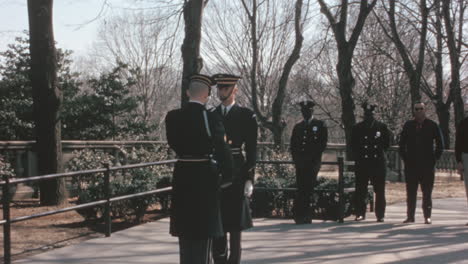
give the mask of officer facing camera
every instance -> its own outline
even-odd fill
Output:
[[[236,102],[237,84],[242,77],[230,74],[217,74],[213,76],[218,90],[218,97],[222,103],[216,108],[216,112],[221,115],[226,132],[227,140],[232,152],[234,161],[233,165],[234,171],[232,185],[222,191],[221,200],[221,207],[224,235],[214,240],[213,247],[213,258],[215,264],[229,263],[230,264],[241,263],[241,254],[242,248],[241,244],[242,236],[241,238],[242,231],[253,226],[248,199],[252,194],[256,160],[257,132],[257,127],[256,116],[250,109],[241,106]]]
[[[353,156],[355,160],[355,175],[356,179],[355,206],[356,221],[360,221],[366,219],[366,198],[368,191],[368,183],[371,182],[376,196],[375,214],[378,222],[384,222],[386,202],[385,197],[385,189],[386,161],[384,152],[389,148],[390,142],[390,133],[387,127],[384,123],[375,120],[374,115],[375,105],[371,105],[366,102],[361,105],[364,112],[364,119],[353,127],[351,145]]]
[[[321,166],[322,154],[326,147],[328,138],[328,133],[327,128],[324,122],[313,117],[313,108],[315,104],[311,101],[304,101],[299,103],[304,120],[295,125],[292,132],[290,144],[290,149],[296,170],[296,182],[298,190],[295,198],[293,207],[294,215],[294,220],[296,224],[307,224],[312,222],[312,212],[310,206],[310,197],[316,184],[317,176]]]

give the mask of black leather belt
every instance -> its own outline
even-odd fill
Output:
[[[212,157],[212,155],[211,154],[208,154],[204,155],[181,155],[178,159],[178,161],[187,162],[203,162],[210,161]]]
[[[231,148],[231,153],[234,155],[238,155],[242,154],[241,148]]]

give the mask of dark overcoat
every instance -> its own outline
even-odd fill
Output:
[[[290,142],[290,148],[293,160],[297,163],[300,162],[321,161],[321,156],[327,145],[328,137],[328,130],[324,122],[316,119],[312,119],[307,123],[303,121],[296,124],[293,129]]]
[[[385,165],[385,156],[384,152],[390,147],[390,132],[385,124],[376,120],[373,121],[367,122],[363,121],[358,123],[353,127],[352,132],[351,149],[352,149],[354,158],[357,166],[364,165]]]
[[[198,162],[186,161],[178,161],[175,165],[172,182],[173,189],[171,202],[170,225],[170,233],[175,236],[191,239],[203,239],[220,236],[224,234],[222,226],[220,211],[220,184],[224,181],[229,181],[232,176],[232,157],[229,149],[225,141],[225,133],[221,118],[214,112],[207,111],[203,105],[191,101],[184,108],[171,111],[166,115],[166,129],[168,144],[176,153],[179,158],[184,159],[196,158],[205,159],[212,156],[209,161]],[[204,111],[206,115],[210,133],[205,126]]]
[[[250,109],[234,104],[225,117],[223,115],[223,123],[226,131],[227,141],[233,151],[234,169],[232,185],[222,191],[222,215],[224,232],[234,232],[243,230],[252,227],[252,220],[248,198],[244,195],[244,185],[247,180],[254,181],[254,172],[256,160],[257,132],[257,124],[255,115]],[[216,110],[222,117],[221,106],[217,106]]]

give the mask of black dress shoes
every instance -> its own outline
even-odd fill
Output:
[[[416,221],[412,218],[407,218],[407,219],[402,222],[404,223],[413,223]]]
[[[312,223],[312,219],[308,218],[299,218],[301,219],[297,219],[293,220],[295,221],[295,224],[299,225],[306,224],[310,224]]]
[[[365,220],[365,216],[356,216],[355,221],[361,221]]]
[[[377,218],[377,222],[384,222],[384,218]]]
[[[423,223],[428,224],[432,224],[431,218],[425,218],[425,222]]]

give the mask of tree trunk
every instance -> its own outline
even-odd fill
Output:
[[[301,20],[303,0],[297,0],[295,7],[295,44],[293,49],[284,66],[282,74],[280,78],[279,83],[278,91],[272,106],[272,125],[274,129],[272,130],[274,138],[274,142],[276,146],[282,146],[282,135],[286,124],[282,118],[282,113],[284,100],[287,89],[287,86],[290,74],[295,63],[299,60],[302,47],[303,40]]]
[[[436,92],[436,96],[430,96],[435,105],[440,127],[444,141],[444,145],[446,149],[450,149],[450,130],[449,126],[450,118],[450,108],[452,101],[452,97],[448,96],[446,103],[444,103],[444,89],[443,66],[443,57],[442,57],[444,45],[443,44],[443,33],[441,19],[442,18],[440,10],[440,1],[438,0],[434,2],[435,6],[436,18],[435,24],[436,34],[436,50],[434,51],[435,61],[435,66],[434,70],[436,83],[435,88]]]
[[[419,45],[418,56],[417,60],[414,65],[407,48],[403,43],[398,32],[395,16],[395,7],[396,1],[389,1],[390,7],[387,12],[388,14],[391,31],[391,39],[394,43],[398,51],[403,62],[405,73],[408,77],[410,85],[410,91],[412,104],[411,109],[413,105],[421,100],[421,96],[420,91],[422,71],[424,63],[424,57],[426,46],[426,40],[429,9],[426,5],[426,0],[420,0],[419,4],[421,15],[421,25]]]
[[[242,3],[250,23],[250,28],[252,51],[252,67],[250,73],[250,85],[252,97],[251,102],[255,113],[262,126],[266,128],[272,132],[274,144],[278,147],[283,147],[283,134],[286,124],[282,117],[284,100],[287,90],[287,86],[290,74],[295,63],[299,60],[303,42],[302,27],[302,12],[303,0],[297,0],[295,6],[295,17],[294,21],[295,25],[295,41],[293,49],[285,64],[279,81],[277,93],[272,106],[272,120],[270,121],[263,115],[259,107],[258,102],[257,68],[259,61],[258,46],[259,40],[257,37],[257,12],[258,8],[256,0],[252,0],[252,9],[250,12],[246,1],[242,0]]]
[[[62,98],[62,93],[58,86],[57,77],[57,63],[52,20],[53,12],[53,0],[28,0],[28,5],[30,40],[31,68],[30,76],[33,90],[33,101],[36,135],[36,148],[38,159],[38,171],[40,175],[62,172],[61,124],[59,114]],[[66,202],[67,195],[64,178],[40,181],[40,199],[41,205],[56,205]]]
[[[339,57],[337,66],[336,67],[338,75],[339,83],[339,89],[340,93],[342,114],[341,117],[344,127],[346,143],[346,160],[352,160],[355,158],[352,156],[351,145],[351,134],[352,128],[356,122],[355,113],[354,115],[355,106],[354,101],[352,97],[352,91],[355,84],[355,81],[352,75],[351,54],[342,53]]]
[[[342,0],[341,2],[339,14],[339,21],[337,21],[330,11],[330,10],[324,0],[318,0],[318,2],[321,7],[321,11],[326,17],[333,31],[338,50],[338,62],[336,66],[337,74],[339,81],[339,87],[342,111],[342,121],[344,125],[346,144],[346,160],[353,160],[351,148],[351,131],[356,121],[354,113],[355,105],[352,97],[352,93],[355,83],[352,73],[352,59],[356,45],[363,28],[368,15],[374,7],[377,1],[373,0],[369,4],[367,0],[360,1],[360,9],[357,21],[348,41],[346,38],[348,9],[348,0]]]
[[[436,105],[436,110],[439,122],[439,126],[441,130],[443,139],[444,139],[444,143],[445,149],[450,149],[450,130],[449,126],[450,120],[450,107],[445,104],[441,103]]]
[[[464,19],[464,11],[465,7],[460,7],[460,17],[463,21],[459,21],[460,24],[459,29],[459,34],[458,47],[456,42],[454,28],[455,23],[450,16],[450,0],[442,0],[442,10],[447,37],[447,44],[449,52],[451,71],[450,91],[450,95],[453,99],[454,106],[455,126],[464,118],[464,105],[463,100],[461,95],[460,78],[460,60],[459,62],[461,47],[461,40],[463,29]],[[463,1],[460,1],[460,5],[463,5]]]
[[[205,0],[185,0],[183,11],[185,26],[185,37],[181,49],[182,53],[183,65],[182,83],[181,92],[181,106],[185,105],[188,101],[188,98],[186,92],[188,88],[190,75],[199,73],[203,67],[203,61],[200,55],[201,32],[202,24],[203,10],[206,3]]]

